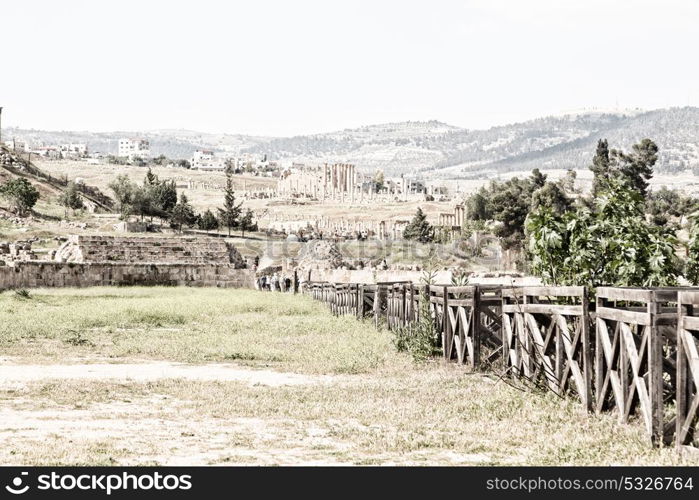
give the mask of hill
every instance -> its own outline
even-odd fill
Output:
[[[221,152],[227,151],[236,152],[242,149],[251,147],[260,142],[268,141],[271,139],[243,135],[227,134],[215,134],[184,130],[173,130],[167,129],[144,132],[132,131],[99,132],[79,131],[48,131],[32,129],[25,129],[9,127],[3,130],[3,136],[20,138],[29,142],[31,146],[76,143],[87,144],[89,151],[116,155],[118,151],[118,142],[120,138],[129,137],[142,137],[150,140],[152,155],[157,156],[163,154],[169,158],[178,159],[189,159],[197,149],[206,148]]]
[[[657,173],[675,173],[687,170],[699,170],[699,107],[685,107],[649,111],[591,112],[553,116],[482,130],[468,130],[437,121],[386,123],[326,133],[282,138],[257,137],[231,134],[214,134],[183,130],[159,130],[141,133],[127,132],[98,133],[84,132],[50,132],[31,130],[8,129],[5,135],[25,138],[32,142],[56,143],[85,142],[93,150],[115,154],[118,138],[125,136],[140,135],[150,139],[153,153],[175,158],[188,158],[195,149],[204,147],[219,151],[267,154],[272,159],[310,163],[339,161],[353,163],[366,173],[381,167],[388,175],[411,174],[428,175],[433,178],[483,178],[536,167],[543,169],[584,169],[589,165],[598,139],[607,137],[611,147],[626,149],[643,138],[651,138],[660,146],[660,156],[656,169]]]
[[[467,130],[437,122],[409,122],[372,126],[332,133],[273,140],[250,147],[248,151],[269,153],[272,158],[286,158],[302,161],[346,161],[355,163],[367,171],[379,167],[391,174],[424,172],[434,177],[449,178],[475,178],[537,167],[544,169],[580,169],[589,166],[598,138],[608,138],[612,147],[628,148],[634,143],[647,137],[657,141],[661,151],[657,171],[667,173],[699,168],[699,108],[686,107],[656,110],[646,112],[632,111],[620,113],[588,113],[554,116],[482,130]]]
[[[0,183],[18,177],[25,177],[34,185],[41,194],[42,202],[51,205],[57,205],[56,200],[61,195],[68,183],[66,179],[53,176],[42,170],[22,156],[9,150],[5,146],[0,146]],[[113,200],[97,188],[84,184],[78,184],[78,189],[85,203],[94,211],[110,212],[113,208]]]

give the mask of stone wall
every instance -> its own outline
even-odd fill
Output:
[[[56,262],[95,263],[133,263],[212,264],[225,265],[232,264],[240,268],[244,267],[245,263],[236,249],[221,238],[187,237],[122,237],[95,235],[71,235],[65,243],[57,250],[55,257]]]
[[[166,264],[84,263],[65,263],[40,261],[16,262],[0,267],[0,290],[15,288],[108,286],[131,285],[209,286],[214,287],[254,287],[254,271],[246,269],[238,269],[232,264],[217,265],[213,264]]]

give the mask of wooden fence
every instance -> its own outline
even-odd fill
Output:
[[[588,410],[592,410],[592,372],[588,293],[585,287],[525,287],[527,288],[503,290],[502,319],[503,323],[504,349],[503,363],[509,375],[536,384],[545,383],[555,394],[574,394]]]
[[[674,432],[674,417],[666,415],[666,409],[674,402],[676,394],[677,362],[678,293],[682,289],[672,288],[644,289],[603,287],[597,289],[596,326],[596,411],[615,410],[621,422],[627,422],[631,416],[637,413],[641,416],[647,433],[654,443],[669,442]]]
[[[405,327],[420,319],[421,300],[426,300],[443,357],[472,367],[493,368],[527,384],[546,387],[557,394],[577,398],[588,411],[599,413],[614,410],[622,423],[638,415],[650,440],[658,445],[675,440],[677,447],[694,443],[694,428],[699,418],[699,288],[635,288],[601,287],[594,290],[595,302],[588,297],[594,294],[585,287],[508,287],[473,285],[465,286],[433,285],[426,287],[401,282],[371,285],[307,283],[306,292],[329,305],[334,314],[353,314],[360,318],[372,317],[377,325],[381,323],[390,329]]]
[[[699,336],[699,291],[681,291],[678,297],[677,361],[676,386],[676,443],[678,447],[692,443],[699,409],[699,351],[697,344]]]

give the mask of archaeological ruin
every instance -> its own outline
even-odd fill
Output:
[[[254,281],[254,270],[247,268],[245,262],[233,245],[217,238],[138,237],[125,237],[72,235],[58,250],[50,253],[43,259],[33,252],[29,244],[0,244],[0,290],[16,288],[105,286],[124,285],[160,285],[234,287],[251,287]]]

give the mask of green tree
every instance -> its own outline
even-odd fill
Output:
[[[560,215],[566,212],[571,207],[571,201],[565,193],[557,183],[550,182],[546,182],[543,186],[536,190],[532,195],[531,210],[533,211],[542,206],[548,207],[555,213]]]
[[[162,218],[168,218],[171,214],[178,200],[176,185],[174,180],[166,181],[159,181],[156,176],[155,183],[148,186],[152,200],[152,206],[151,215],[155,215]]]
[[[246,231],[256,231],[258,228],[257,224],[254,220],[254,216],[253,212],[248,208],[239,222],[239,227],[241,230],[243,238]]]
[[[646,196],[649,184],[648,181],[653,177],[653,168],[658,158],[658,147],[651,139],[643,139],[641,142],[632,146],[632,153],[626,154],[621,151],[613,150],[613,155],[618,162],[618,167],[620,175],[627,179],[628,183],[644,197]]]
[[[663,186],[656,191],[649,191],[646,201],[646,211],[650,216],[652,221],[657,225],[664,226],[670,223],[673,217],[678,219],[676,227],[682,224],[682,218],[693,212],[698,208],[696,200],[691,197],[685,195],[679,191]]]
[[[144,185],[149,186],[153,186],[157,184],[158,184],[159,180],[156,174],[153,173],[151,168],[149,167],[147,171],[146,175],[144,179]]]
[[[599,140],[591,171],[594,173],[592,192],[593,197],[597,195],[599,191],[608,189],[610,180],[614,178],[623,178],[628,185],[639,192],[642,196],[646,198],[649,182],[653,175],[653,168],[658,158],[658,147],[652,140],[644,138],[641,142],[632,146],[632,152],[628,154],[616,149],[609,150],[607,140]]]
[[[541,188],[546,184],[547,180],[547,176],[541,172],[538,168],[534,168],[531,173],[530,180],[533,186],[534,190]]]
[[[385,178],[383,170],[377,169],[374,174],[372,181],[374,189],[374,192],[380,192],[385,186]]]
[[[169,160],[168,159],[165,155],[162,154],[152,159],[152,163],[156,165],[162,166],[167,164]]]
[[[19,177],[7,181],[0,186],[0,193],[11,205],[12,210],[21,217],[25,216],[35,205],[40,197],[39,191],[25,178]]]
[[[136,186],[133,191],[130,204],[130,208],[134,214],[139,215],[142,222],[145,216],[153,215],[154,209],[152,194],[149,186]]]
[[[170,221],[172,226],[181,232],[183,226],[193,226],[197,221],[197,215],[192,207],[189,203],[186,195],[182,193],[177,204],[173,208]]]
[[[488,209],[487,191],[482,187],[480,190],[467,198],[465,203],[466,207],[466,215],[468,219],[476,221],[482,221],[492,219],[492,215]]]
[[[592,210],[583,204],[561,215],[556,213],[549,206],[541,205],[527,217],[528,248],[533,273],[541,277],[545,283],[558,285],[617,286],[670,286],[676,284],[680,268],[675,253],[676,238],[672,232],[646,221],[644,210],[644,201],[640,192],[625,179],[612,178],[605,190],[601,190],[592,203]]]
[[[234,192],[232,175],[229,170],[226,174],[226,185],[224,193],[224,206],[218,209],[220,222],[223,226],[228,228],[228,234],[230,237],[231,229],[236,227],[241,211],[242,203],[236,204],[235,196]]]
[[[205,230],[209,231],[218,229],[219,225],[219,222],[215,215],[208,209],[207,209],[198,220],[198,225],[199,229]]]
[[[72,209],[73,211],[84,208],[84,204],[79,192],[76,183],[72,181],[68,183],[66,188],[60,196],[59,195],[58,201],[65,209],[66,217],[67,215],[68,209]]]
[[[699,211],[696,211],[689,216],[690,223],[689,230],[689,241],[687,247],[688,258],[687,260],[685,272],[685,278],[694,286],[699,286]]]
[[[524,224],[530,208],[533,184],[527,179],[523,180],[516,177],[501,183],[492,182],[489,202],[488,206],[494,220],[500,224],[495,225],[494,233],[501,239],[501,243],[504,249],[520,248],[525,237]]]
[[[112,190],[119,205],[119,209],[122,215],[125,216],[129,213],[136,188],[127,175],[122,174],[109,184],[109,188]]]
[[[610,154],[607,139],[600,139],[598,142],[596,152],[593,159],[593,163],[589,168],[593,173],[592,196],[596,196],[599,191],[607,188],[609,179],[612,177]]]
[[[578,191],[575,186],[575,184],[577,177],[577,172],[572,169],[568,169],[565,176],[561,178],[558,182],[561,188],[565,193],[569,195],[578,193]]]
[[[429,223],[425,215],[419,206],[418,206],[415,216],[405,228],[403,232],[403,236],[405,239],[418,241],[422,243],[428,243],[433,241],[434,237],[434,228]]]

